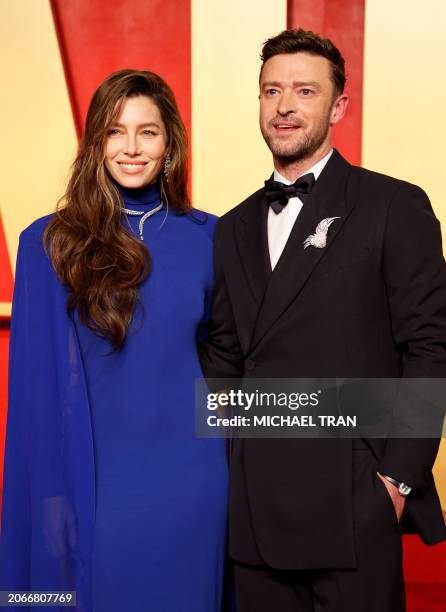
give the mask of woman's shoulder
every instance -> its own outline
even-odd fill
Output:
[[[28,246],[36,246],[43,247],[43,236],[46,228],[55,215],[54,213],[44,216],[39,218],[34,221],[23,230],[20,235],[20,244]]]
[[[17,257],[16,278],[27,278],[29,283],[34,287],[33,291],[35,291],[35,283],[40,284],[40,286],[52,291],[51,287],[57,287],[57,292],[62,286],[59,281],[44,243],[44,234],[48,224],[55,218],[55,213],[38,218],[34,221],[23,230],[20,235]]]
[[[191,230],[203,233],[211,240],[213,240],[215,230],[215,226],[218,219],[216,215],[206,212],[196,208],[192,208],[186,213],[179,215],[189,226]]]

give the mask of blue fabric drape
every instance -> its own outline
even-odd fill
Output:
[[[123,349],[111,354],[109,344],[80,323],[76,312],[71,315],[66,310],[67,291],[58,280],[42,245],[42,234],[50,218],[39,219],[22,233],[19,245],[11,331],[9,402],[4,474],[2,529],[0,537],[0,590],[77,591],[77,612],[111,612],[124,609],[205,612],[217,612],[221,606],[226,537],[227,471],[223,440],[196,440],[194,429],[194,382],[201,375],[196,346],[212,284],[212,237],[216,218],[199,212],[183,215],[162,209],[144,223],[144,242],[150,250],[153,266],[150,276],[141,286],[141,301]],[[153,189],[131,198],[122,193],[128,207],[140,206],[144,212],[160,203]],[[139,237],[139,217],[123,218],[126,227]],[[108,599],[107,589],[114,581],[116,593]]]
[[[66,312],[66,292],[57,280],[42,247],[41,237],[48,218],[38,221],[21,235],[18,252],[10,340],[8,416],[3,485],[2,526],[0,541],[0,590],[77,590],[79,610],[83,610],[82,593],[88,593],[90,576],[85,562],[91,546],[94,511],[94,476],[93,447],[88,399],[76,331],[73,322]]]

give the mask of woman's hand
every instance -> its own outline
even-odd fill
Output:
[[[70,503],[66,496],[55,496],[43,499],[42,519],[43,523],[42,526],[47,548],[51,554],[57,557],[65,556],[77,546],[77,538],[76,519]]]

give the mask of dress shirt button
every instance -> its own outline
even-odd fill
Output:
[[[250,371],[254,370],[255,366],[255,362],[249,359],[245,361],[246,370]]]

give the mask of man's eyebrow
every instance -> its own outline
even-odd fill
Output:
[[[294,87],[299,86],[311,86],[316,88],[320,87],[319,83],[315,81],[303,80],[299,81],[293,81],[293,85]],[[262,87],[270,87],[272,86],[277,87],[281,87],[284,85],[283,84],[277,81],[267,81],[263,83],[262,82]]]
[[[294,81],[293,84],[295,86],[311,86],[317,88],[320,86],[318,82],[305,80],[306,81]]]
[[[262,83],[262,87],[273,86],[279,87],[282,86],[280,82],[276,81],[269,81]]]

